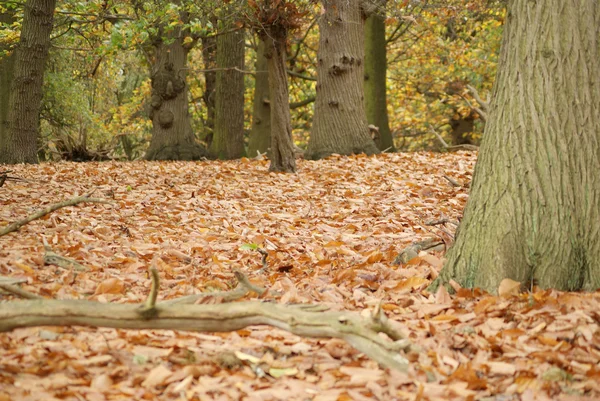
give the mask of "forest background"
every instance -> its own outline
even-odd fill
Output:
[[[248,9],[238,9],[228,13],[225,2],[142,2],[87,2],[59,1],[44,80],[40,127],[39,160],[82,160],[112,158],[134,159],[142,157],[150,142],[152,126],[150,118],[152,57],[148,44],[160,24],[166,24],[168,29],[185,29],[188,34],[184,40],[190,50],[186,70],[192,128],[196,139],[209,148],[214,126],[214,91],[219,82],[215,77],[219,70],[233,69],[217,65],[216,37],[230,29],[228,19],[240,30],[248,19]],[[384,66],[375,72],[385,75],[389,127],[379,127],[393,135],[393,146],[399,150],[441,149],[441,145],[433,130],[439,132],[449,145],[478,144],[483,128],[477,101],[469,87],[483,95],[489,94],[495,76],[504,12],[502,2],[494,1],[390,1],[376,16],[385,26],[385,47],[387,51],[387,74],[384,59],[373,60]],[[319,4],[298,2],[299,22],[287,41],[287,59],[294,144],[305,149],[311,128],[315,95]],[[238,69],[245,72],[243,123],[245,151],[250,158],[265,152],[267,146],[251,141],[261,109],[253,106],[264,95],[258,83],[261,74],[266,75],[264,57],[259,50],[259,39],[251,28],[244,32],[245,50],[243,63]],[[13,19],[3,21],[0,37],[5,55],[18,40],[23,9],[19,2],[2,2],[5,14],[14,12]],[[382,97],[380,92],[366,97],[366,102],[377,103],[372,97]],[[189,17],[185,20],[180,17],[183,11]]]

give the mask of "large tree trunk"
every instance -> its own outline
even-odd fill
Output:
[[[9,126],[8,124],[9,104],[10,87],[12,78],[14,73],[14,57],[11,55],[6,55],[2,56],[3,53],[10,50],[8,45],[5,45],[0,41],[0,155],[6,153],[5,149]],[[11,24],[14,20],[14,13],[11,11],[0,13],[0,23]]]
[[[387,106],[387,97],[386,93],[387,87],[386,76],[387,72],[385,24],[385,8],[386,0],[380,0],[376,2],[377,8],[366,18],[365,33],[365,101],[367,119],[368,123],[378,127],[377,135],[374,139],[377,146],[380,150],[394,150],[393,139],[389,125]]]
[[[565,290],[592,290],[600,287],[600,5],[597,0],[550,0],[539,2],[524,0],[510,0],[492,104],[475,172],[470,198],[454,245],[448,253],[448,260],[440,276],[442,283],[453,279],[467,287],[480,287],[495,293],[502,279],[509,278],[519,281],[528,287],[533,284]]]
[[[265,56],[266,43],[261,39],[259,39],[256,64],[255,83],[253,106],[253,119],[248,148],[248,155],[252,157],[257,156],[257,152],[266,153],[271,143],[271,114],[269,88],[269,76],[267,60]]]
[[[290,172],[295,172],[296,168],[294,148],[292,137],[291,121],[286,62],[286,34],[277,35],[278,29],[273,29],[265,38],[268,45],[266,56],[268,64],[271,107],[271,150],[269,154],[270,160],[269,171]]]
[[[346,155],[360,153],[375,154],[378,150],[369,133],[364,103],[363,83],[364,79],[364,20],[359,0],[322,0],[325,12],[320,18],[319,24],[320,34],[317,71],[318,77],[316,102],[312,130],[306,154],[306,158],[319,159],[334,153]]]
[[[44,71],[50,45],[50,36],[53,26],[53,17],[56,0],[28,0],[25,5],[22,29],[19,43],[14,51],[14,73],[10,88],[8,124],[9,129],[5,138],[5,146],[0,155],[0,163],[38,163],[37,157],[39,122],[39,114],[42,97],[42,88]]]
[[[207,110],[207,119],[205,123],[206,132],[204,133],[203,138],[206,142],[207,146],[210,147],[212,140],[214,129],[215,107],[216,71],[213,69],[216,68],[216,49],[217,45],[215,36],[210,36],[201,38],[202,44],[202,52],[204,67],[207,71],[204,72],[205,82],[205,89],[202,96]]]
[[[210,150],[211,157],[222,159],[235,159],[245,155],[243,134],[244,122],[244,77],[242,72],[238,71],[244,68],[244,33],[240,30],[222,34],[217,37],[217,70],[216,78],[215,128]]]
[[[188,106],[188,89],[186,81],[187,48],[183,44],[183,36],[180,29],[174,29],[170,35],[170,44],[165,43],[161,38],[156,47],[156,58],[152,75],[152,93],[150,118],[152,119],[152,139],[145,156],[146,160],[197,160],[206,155],[204,149],[196,142],[192,128]]]

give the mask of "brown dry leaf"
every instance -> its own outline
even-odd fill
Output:
[[[99,283],[95,290],[94,295],[112,294],[121,294],[125,292],[125,287],[124,282],[116,278],[109,278]]]
[[[506,297],[515,296],[519,294],[521,286],[521,283],[507,278],[502,280],[499,286],[498,291],[498,296]]]
[[[424,252],[402,267],[391,264],[401,250],[432,235],[421,226],[425,220],[459,220],[468,197],[468,188],[450,188],[439,172],[462,182],[470,182],[476,154],[465,152],[437,154],[416,152],[361,156],[335,156],[319,162],[298,160],[299,175],[269,174],[267,160],[176,162],[49,163],[14,166],[15,174],[32,181],[26,185],[10,185],[10,191],[0,190],[0,224],[10,222],[40,207],[95,188],[97,194],[108,194],[114,205],[84,205],[57,211],[46,219],[30,223],[16,234],[0,237],[0,276],[28,279],[22,288],[49,297],[68,299],[93,298],[101,301],[139,303],[146,299],[150,284],[146,268],[154,261],[161,277],[160,300],[215,290],[227,291],[236,285],[232,269],[240,269],[253,282],[269,288],[266,302],[323,303],[331,310],[365,311],[381,304],[391,323],[422,351],[408,355],[411,364],[407,373],[384,371],[342,340],[305,339],[270,327],[250,327],[231,333],[202,333],[161,330],[121,330],[78,327],[26,328],[0,335],[0,397],[17,400],[106,399],[216,399],[220,401],[282,399],[475,400],[505,394],[540,400],[569,399],[564,396],[600,398],[599,342],[600,298],[597,293],[567,293],[534,289],[531,294],[496,298],[478,289],[466,289],[451,281],[456,296],[441,290],[432,295],[424,289],[440,270],[443,254]],[[75,274],[44,264],[40,238],[45,238],[54,252],[93,268],[88,272]],[[240,362],[231,350],[260,357],[258,366]],[[266,270],[259,252],[239,250],[246,244],[268,251]],[[542,379],[555,367],[561,367],[558,378],[571,377],[557,383]],[[282,376],[275,381],[265,369]],[[446,225],[450,237],[455,227]],[[218,355],[234,355],[226,361]]]
[[[151,370],[145,379],[141,384],[143,387],[150,388],[166,384],[167,379],[173,374],[173,372],[161,364]]]

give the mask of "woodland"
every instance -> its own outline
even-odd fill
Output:
[[[295,0],[136,1],[0,0],[0,400],[488,400],[592,400],[600,398],[600,105],[600,4],[594,0]]]

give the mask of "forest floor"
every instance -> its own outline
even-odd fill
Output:
[[[152,262],[159,271],[161,282],[160,300],[206,291],[223,291],[235,284],[233,268],[241,269],[253,283],[269,288],[263,299],[283,303],[322,303],[334,310],[363,311],[381,305],[389,317],[421,351],[407,356],[410,362],[408,374],[384,369],[339,339],[306,339],[264,325],[228,333],[206,333],[73,327],[26,328],[0,334],[0,400],[261,400],[498,400],[569,400],[600,399],[600,293],[582,294],[542,291],[512,296],[495,296],[463,290],[451,296],[444,289],[432,294],[425,289],[443,265],[443,252],[422,252],[405,265],[393,265],[394,258],[412,242],[434,237],[450,243],[465,204],[476,153],[461,152],[454,154],[415,153],[331,158],[320,162],[300,161],[297,175],[267,173],[268,162],[244,159],[231,162],[155,162],[61,163],[14,167],[11,175],[26,178],[27,182],[8,181],[0,190],[0,227],[29,215],[36,209],[95,190],[93,196],[110,200],[112,204],[87,204],[61,209],[0,238],[0,276],[24,279],[23,289],[49,298],[94,300],[99,302],[136,303],[145,301],[151,283],[146,269]],[[90,271],[78,272],[43,263],[45,240],[55,253],[80,261]],[[250,243],[268,252],[264,270],[261,256]],[[429,225],[432,220],[448,219],[444,225]],[[217,303],[223,300],[208,296],[202,302]],[[465,186],[452,187],[444,175]],[[0,293],[2,302],[14,297]]]

